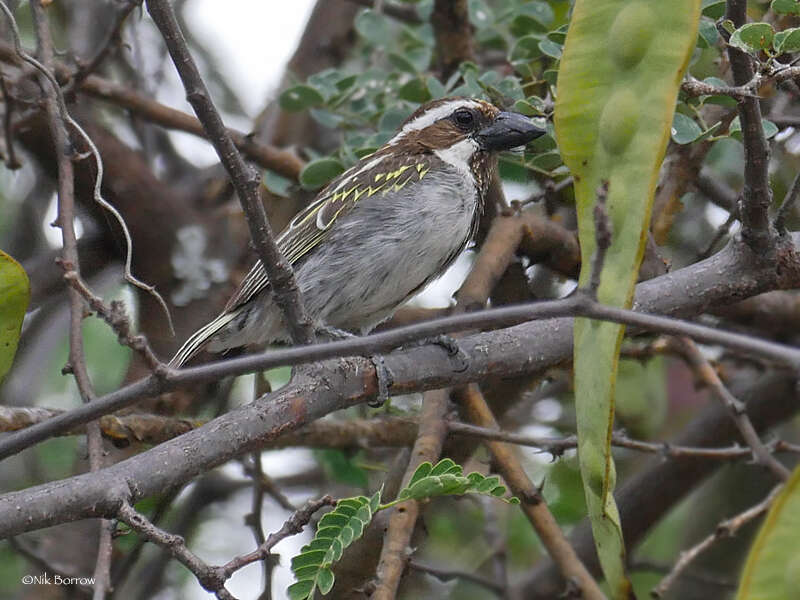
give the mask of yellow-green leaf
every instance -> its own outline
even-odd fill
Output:
[[[576,0],[558,75],[555,115],[556,135],[563,158],[574,177],[583,265],[579,282],[587,286],[596,245],[593,216],[597,190],[603,182],[608,182],[607,212],[612,231],[612,243],[607,253],[597,293],[601,303],[629,307],[641,259],[658,172],[670,133],[678,88],[696,40],[701,0]],[[633,593],[624,571],[625,552],[618,512],[612,494],[615,483],[615,471],[609,448],[614,415],[613,399],[622,326],[577,318],[575,326],[575,389],[581,473],[599,558],[613,598],[632,598]]]
[[[800,506],[800,466],[794,472],[784,488],[775,499],[752,546],[743,571],[736,600],[791,600],[797,597],[800,586]]]
[[[17,348],[23,320],[30,298],[30,287],[28,278],[23,268],[11,257],[0,250],[0,379],[1,381],[10,368]]]

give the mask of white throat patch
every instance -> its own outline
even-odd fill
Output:
[[[435,150],[434,154],[444,162],[452,166],[471,182],[474,183],[474,177],[469,163],[472,156],[479,148],[477,142],[470,138],[466,138],[461,141],[447,148]]]

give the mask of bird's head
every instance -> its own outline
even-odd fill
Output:
[[[481,151],[486,152],[507,150],[524,145],[544,134],[545,130],[537,126],[528,118],[518,113],[503,111],[487,101],[465,98],[444,98],[429,102],[419,107],[402,125],[398,133],[389,141],[389,145],[408,145],[419,144],[430,150],[447,149],[464,142],[472,146],[475,152]]]
[[[520,113],[503,111],[487,101],[467,98],[444,98],[429,102],[419,107],[401,126],[399,132],[386,144],[392,151],[413,154],[434,154],[444,162],[463,172],[473,174],[479,187],[483,187],[484,182],[479,180],[483,165],[489,166],[491,154],[524,145],[547,132]]]

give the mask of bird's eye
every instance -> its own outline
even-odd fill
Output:
[[[471,111],[464,109],[460,109],[453,114],[453,118],[456,124],[460,127],[467,129],[473,125],[474,121],[474,116]]]

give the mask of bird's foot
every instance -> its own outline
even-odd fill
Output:
[[[461,348],[456,339],[451,336],[444,334],[440,334],[435,336],[424,338],[410,344],[411,347],[433,344],[442,347],[448,354],[455,364],[454,371],[459,373],[465,371],[469,368],[470,360],[466,352]]]
[[[320,336],[329,338],[331,340],[339,340],[352,338],[358,336],[348,331],[326,325],[318,325],[315,329],[315,333]]]

